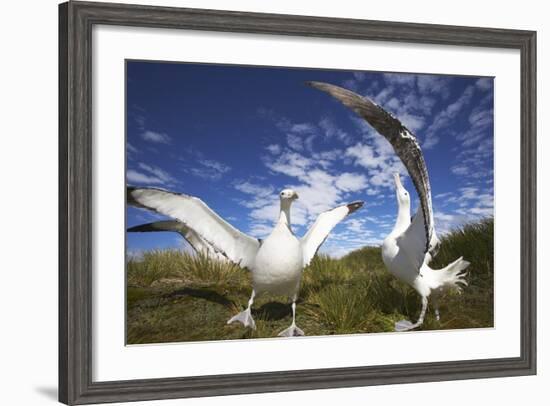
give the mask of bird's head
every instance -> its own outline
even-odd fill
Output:
[[[298,195],[294,190],[290,189],[285,189],[280,192],[280,198],[281,202],[291,202],[297,199],[298,199]]]
[[[410,206],[410,196],[408,192],[403,186],[400,179],[400,175],[398,173],[394,173],[394,179],[396,190],[396,195],[398,203],[401,207],[406,205]]]

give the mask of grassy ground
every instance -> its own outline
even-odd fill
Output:
[[[194,256],[176,251],[150,251],[139,260],[130,260],[127,269],[127,340],[129,344],[274,337],[291,323],[291,309],[284,297],[264,295],[257,297],[253,309],[257,330],[246,329],[238,323],[227,325],[225,321],[245,307],[251,291],[250,278],[246,270],[200,256]],[[304,271],[297,311],[297,324],[308,335],[325,335],[393,331],[394,323],[404,318],[415,322],[420,310],[420,298],[412,289],[400,282],[385,270],[378,247],[365,247],[336,260],[319,254]],[[471,263],[467,279],[469,283],[462,294],[451,292],[439,299],[441,320],[437,322],[430,306],[422,330],[489,327],[493,325],[493,219],[488,219],[478,223],[469,225],[444,237],[439,254],[431,265],[436,269],[444,266],[461,255]]]

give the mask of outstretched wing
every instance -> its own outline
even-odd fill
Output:
[[[250,267],[253,263],[260,244],[258,240],[241,232],[228,223],[207,206],[203,201],[196,197],[176,193],[154,188],[139,188],[127,187],[127,202],[131,205],[149,209],[178,220],[191,229],[203,240],[225,256],[231,261],[244,267]]]
[[[426,243],[423,249],[424,253],[430,251],[429,242],[434,231],[430,183],[426,165],[422,151],[415,136],[396,118],[372,101],[344,88],[321,82],[306,82],[311,86],[329,94],[363,118],[384,137],[388,140],[403,163],[411,176],[414,185],[420,198],[421,206],[424,218],[428,219],[424,224],[425,239]]]
[[[348,215],[362,207],[364,203],[359,201],[337,207],[331,210],[321,213],[301,241],[304,259],[304,266],[308,265],[333,228]]]
[[[134,226],[127,229],[128,232],[160,232],[164,231],[171,232],[177,232],[187,241],[196,252],[202,252],[207,254],[211,257],[220,259],[224,259],[223,254],[218,252],[215,248],[202,238],[193,230],[180,221],[174,220],[163,220],[165,221],[160,221]]]
[[[432,234],[430,242],[430,251],[426,253],[423,251],[426,245],[425,224],[423,214],[421,207],[419,207],[409,226],[404,233],[395,240],[400,249],[406,253],[415,267],[415,269],[419,272],[423,263],[430,264],[432,257],[436,255],[439,248],[440,242],[435,231]]]

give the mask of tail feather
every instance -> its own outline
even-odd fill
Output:
[[[466,279],[467,274],[466,270],[470,264],[470,262],[463,259],[463,257],[462,256],[444,268],[437,270],[432,269],[425,264],[421,270],[421,274],[432,290],[441,289],[456,289],[461,292],[463,286],[468,286]]]

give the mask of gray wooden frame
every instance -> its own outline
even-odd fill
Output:
[[[536,32],[526,31],[312,17],[98,3],[70,2],[59,5],[59,400],[64,403],[75,404],[222,395],[449,380],[536,374]],[[93,24],[186,29],[384,41],[519,49],[521,56],[521,335],[521,356],[512,358],[359,367],[158,379],[100,382],[92,382],[91,299],[92,229],[91,204],[92,164],[91,35]]]

